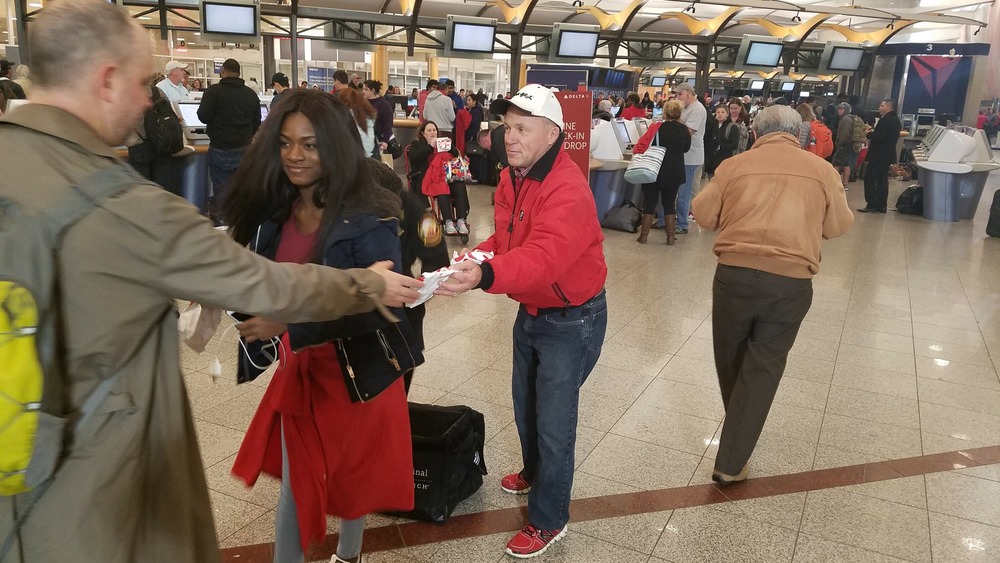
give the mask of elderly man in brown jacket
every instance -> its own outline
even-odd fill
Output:
[[[723,161],[711,183],[696,198],[692,205],[700,226],[719,231],[713,249],[719,260],[713,287],[713,335],[715,362],[726,413],[713,478],[722,485],[745,480],[748,473],[748,462],[761,433],[786,364],[787,356],[812,300],[811,278],[819,271],[821,240],[843,235],[854,222],[838,173],[824,160],[800,148],[797,136],[801,120],[797,112],[786,106],[773,106],[762,110],[752,124],[758,138],[751,150]]]
[[[71,561],[109,563],[218,561],[219,553],[207,487],[191,411],[179,365],[177,317],[170,298],[181,298],[289,322],[320,321],[371,310],[379,302],[396,306],[416,298],[417,281],[389,272],[384,263],[370,270],[341,271],[316,265],[277,264],[256,256],[216,230],[189,203],[137,177],[136,185],[103,203],[68,231],[58,251],[67,399],[70,417],[100,381],[121,373],[95,414],[68,441],[67,456],[36,504],[31,504],[33,492],[0,498],[0,540],[15,539],[3,563]],[[149,105],[147,80],[152,63],[148,38],[124,10],[103,0],[77,0],[52,4],[31,24],[30,42],[35,73],[33,102],[4,117],[0,127],[0,152],[11,165],[0,179],[0,195],[31,211],[45,209],[96,170],[121,165],[110,147],[122,144]],[[13,536],[14,522],[30,505],[32,510]]]

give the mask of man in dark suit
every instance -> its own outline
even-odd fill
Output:
[[[880,103],[879,110],[881,117],[874,129],[867,134],[869,145],[866,159],[868,165],[864,180],[866,207],[857,210],[863,213],[886,213],[888,194],[888,176],[891,164],[896,162],[895,147],[901,131],[901,123],[895,111],[896,107],[895,101],[887,98]]]

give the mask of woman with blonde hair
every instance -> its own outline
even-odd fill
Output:
[[[663,205],[665,229],[667,236],[667,245],[674,245],[676,240],[676,214],[675,205],[678,189],[685,181],[684,153],[690,149],[691,137],[688,127],[679,121],[684,107],[682,101],[670,100],[665,103],[662,115],[664,120],[650,137],[655,140],[655,145],[664,148],[666,152],[655,182],[642,185],[643,199],[640,233],[637,242],[645,245],[653,223],[657,204]],[[646,148],[638,145],[632,149],[634,154],[644,152]]]

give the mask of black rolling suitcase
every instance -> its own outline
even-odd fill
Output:
[[[1000,237],[1000,190],[997,190],[994,194],[986,230],[987,234],[992,237]]]

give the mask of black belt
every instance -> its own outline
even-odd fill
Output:
[[[577,308],[585,306],[604,294],[605,290],[603,289],[597,294],[583,303],[573,306],[545,308],[538,308],[536,316],[541,316],[556,313],[560,313],[564,314]]]

